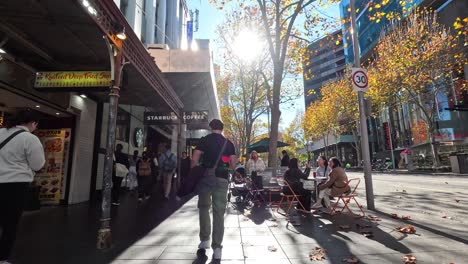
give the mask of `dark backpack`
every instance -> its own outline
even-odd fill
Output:
[[[170,156],[167,156],[167,154],[163,154],[165,157],[161,165],[164,172],[172,172],[176,167],[176,162],[172,159],[173,155],[171,152]]]

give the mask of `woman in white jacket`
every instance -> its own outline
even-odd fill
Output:
[[[247,169],[248,175],[249,173],[254,184],[257,189],[263,189],[262,176],[259,175],[259,173],[264,171],[266,168],[265,164],[256,151],[252,151],[251,153],[251,157],[248,161],[247,164]]]
[[[45,163],[45,159],[43,147],[39,139],[32,133],[37,127],[39,119],[39,115],[31,110],[21,110],[16,117],[8,122],[7,128],[0,129],[0,228],[2,231],[0,238],[0,264],[9,264],[8,259],[10,256],[12,248],[16,238],[17,227],[23,211],[23,206],[26,193],[29,185],[33,180],[36,171],[40,170]]]

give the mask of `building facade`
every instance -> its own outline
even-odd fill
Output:
[[[329,34],[330,35],[316,41],[315,41],[308,46],[308,54],[311,54],[305,63],[303,73],[305,106],[307,107],[314,101],[320,97],[320,90],[324,83],[334,80],[342,76],[346,66],[342,38],[341,30]]]
[[[380,109],[378,116],[369,120],[370,145],[373,159],[391,158],[393,153],[395,163],[402,167],[413,169],[426,169],[433,168],[435,158],[432,152],[432,145],[436,148],[440,168],[450,168],[449,156],[459,152],[468,152],[468,125],[466,121],[468,117],[467,97],[465,89],[468,73],[466,65],[463,73],[455,73],[452,79],[439,85],[440,92],[433,96],[438,108],[433,115],[433,120],[436,125],[434,131],[429,131],[421,109],[412,104],[402,100],[387,108]],[[404,6],[397,0],[390,1],[374,1],[374,6],[379,3],[381,12],[386,14],[394,12],[400,14],[411,7],[420,6],[425,6],[437,11],[440,22],[448,27],[452,27],[456,17],[468,17],[468,5],[466,1],[460,0],[418,0],[410,1]],[[378,21],[369,17],[373,17],[370,7],[366,5],[367,1],[356,0],[356,9],[360,11],[357,16],[358,38],[361,57],[361,62],[370,58],[382,32],[388,28],[390,21],[384,16]],[[343,0],[340,5],[342,20],[347,21],[343,26],[343,37],[346,62],[351,64],[354,59],[349,18],[349,0]],[[430,140],[429,134],[433,134],[433,141]]]

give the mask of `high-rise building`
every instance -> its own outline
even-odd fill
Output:
[[[320,96],[320,88],[327,82],[334,80],[342,75],[345,68],[345,58],[341,30],[338,30],[323,38],[313,42],[308,48],[308,52],[310,55],[304,66],[304,92],[305,106],[307,107]]]
[[[166,44],[168,48],[175,49],[180,48],[182,43],[187,41],[187,23],[190,19],[189,11],[185,0],[113,0],[119,6],[121,11],[125,16],[137,35],[144,44]]]

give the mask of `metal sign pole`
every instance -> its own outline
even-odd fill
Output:
[[[370,210],[375,210],[375,209],[372,180],[370,159],[369,142],[367,130],[367,121],[365,113],[364,100],[364,95],[362,91],[358,91],[359,113],[360,124],[361,138],[361,142],[362,156],[364,163],[364,173],[366,193],[367,207]],[[352,34],[354,57],[354,61],[355,67],[360,68],[360,55],[357,30],[356,21],[356,17],[355,0],[350,0],[351,18]]]

